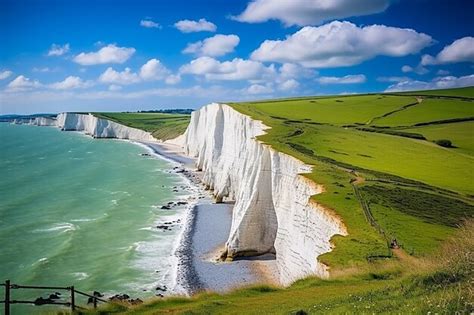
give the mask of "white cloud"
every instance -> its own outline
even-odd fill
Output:
[[[205,31],[211,32],[215,32],[217,28],[215,24],[206,20],[202,18],[197,21],[191,20],[182,20],[175,23],[174,26],[179,30],[184,33],[198,32]]]
[[[460,39],[456,40],[451,44],[444,47],[443,50],[434,57],[430,55],[426,55],[422,56],[421,63],[423,65],[431,65],[444,64],[464,62],[469,62],[474,63],[474,37],[465,37]]]
[[[168,84],[172,85],[181,82],[181,77],[178,73],[177,75],[170,75],[165,79],[165,83]]]
[[[474,75],[469,75],[467,76],[457,77],[451,76],[439,77],[435,78],[431,81],[423,81],[409,80],[400,82],[390,86],[386,90],[386,92],[412,91],[417,90],[422,90],[441,89],[461,87],[474,86]]]
[[[273,92],[273,89],[269,86],[267,86],[259,84],[253,84],[247,88],[246,91],[248,93],[253,95],[260,94],[269,94]]]
[[[381,77],[378,77],[377,80],[379,82],[398,82],[412,80],[408,77],[404,76],[390,76],[386,77],[385,76]]]
[[[252,23],[264,22],[270,20],[279,20],[288,26],[295,25],[305,26],[306,25],[317,25],[321,24],[325,21],[355,16],[360,16],[382,12],[389,6],[390,0],[252,0],[241,14],[233,18],[238,21]]]
[[[113,68],[109,67],[105,70],[105,72],[100,75],[99,80],[100,82],[105,83],[119,84],[124,85],[136,83],[140,81],[140,80],[139,76],[135,73],[132,72],[130,68],[126,67],[124,71],[120,72],[116,71]]]
[[[68,42],[67,44],[60,46],[62,45],[52,44],[52,45],[47,55],[50,56],[60,56],[65,54],[70,51],[70,46]]]
[[[298,89],[299,85],[300,85],[299,82],[294,79],[290,79],[283,82],[278,85],[278,89],[282,91],[293,91],[297,89]]]
[[[361,74],[356,74],[358,75],[348,75],[341,77],[333,77],[335,76],[327,77],[329,76],[321,77],[320,77],[315,80],[322,84],[354,84],[363,83],[367,80],[366,79],[365,75]]]
[[[48,72],[52,72],[52,69],[48,68],[50,67],[37,68],[39,67],[35,67],[31,69],[33,70],[31,71],[36,72],[40,72],[44,73]]]
[[[204,39],[203,41],[199,41],[194,43],[190,43],[183,51],[183,53],[187,53],[194,54],[200,56],[210,56],[212,57],[221,56],[234,51],[234,48],[239,44],[240,40],[237,35],[225,35],[219,34],[212,37]]]
[[[168,74],[169,76],[169,71],[159,60],[155,59],[151,59],[141,67],[140,72],[140,78],[147,81],[164,79]]]
[[[122,86],[113,84],[109,86],[108,89],[110,91],[118,91],[122,89]]]
[[[76,76],[69,76],[62,81],[54,83],[49,85],[50,88],[61,90],[66,90],[70,89],[83,88],[90,87],[92,84],[92,82],[86,82],[84,81],[80,78]]]
[[[409,73],[411,72],[415,73],[419,75],[423,75],[429,72],[429,70],[424,67],[420,64],[418,66],[414,67],[407,65],[402,66],[401,70],[405,73]]]
[[[319,27],[305,27],[283,40],[267,40],[262,43],[259,48],[252,53],[251,58],[255,60],[297,63],[306,67],[324,68],[356,65],[380,55],[395,57],[400,57],[417,53],[432,43],[432,38],[428,35],[409,29],[405,29],[380,25],[375,25],[359,27],[349,22],[335,21]]]
[[[450,72],[446,70],[441,69],[437,71],[437,75],[441,76],[445,76],[449,74],[450,74]]]
[[[246,60],[239,58],[235,58],[231,61],[221,62],[210,57],[200,57],[181,67],[179,73],[186,74],[202,75],[209,80],[250,80],[274,77],[276,73],[273,65],[268,66],[268,67],[259,62],[250,60]]]
[[[140,26],[147,28],[161,28],[160,24],[155,22],[150,19],[140,20]]]
[[[279,70],[279,74],[282,79],[294,78],[303,77],[308,78],[318,73],[312,69],[308,69],[296,64],[289,63],[285,63],[280,66]]]
[[[115,70],[111,67],[109,67],[101,74],[99,78],[99,82],[110,84],[121,85],[125,85],[132,84],[144,81],[152,81],[159,80],[168,79],[170,75],[170,71],[157,59],[154,58],[147,61],[140,69],[138,73],[133,72],[130,68],[126,68],[120,72]],[[170,79],[169,82],[173,81],[173,79]],[[178,80],[175,77],[174,81]]]
[[[36,80],[32,80],[22,75],[19,75],[7,85],[7,90],[10,91],[20,91],[29,90],[29,89],[41,87],[41,84]]]
[[[6,79],[12,75],[13,73],[14,72],[7,70],[3,70],[5,71],[1,71],[0,74],[0,80]]]
[[[86,66],[91,65],[113,63],[117,63],[121,64],[128,60],[135,52],[135,48],[118,47],[114,44],[110,44],[95,52],[85,53],[83,52],[76,56],[72,59],[77,63]]]

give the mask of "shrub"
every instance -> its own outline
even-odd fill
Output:
[[[446,139],[439,139],[441,140],[436,140],[435,143],[440,146],[448,148],[452,148],[453,146],[451,141]]]

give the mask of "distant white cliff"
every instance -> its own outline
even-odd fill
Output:
[[[256,137],[265,133],[266,126],[242,114],[225,104],[210,104],[192,113],[191,120],[186,132],[181,139],[184,152],[197,159],[197,168],[203,171],[203,181],[213,192],[217,200],[235,200],[231,231],[226,245],[228,258],[275,252],[281,285],[287,285],[307,275],[328,276],[328,269],[318,261],[318,256],[331,250],[330,238],[336,234],[347,235],[345,227],[341,220],[310,199],[311,195],[321,193],[324,188],[299,174],[311,172],[311,167],[288,155],[275,151],[270,146],[257,141]]]
[[[141,141],[158,141],[151,134],[145,131],[138,129],[125,126],[106,119],[99,118],[91,114],[66,113],[62,113],[57,116],[56,125],[63,130],[68,131],[81,131],[95,138],[113,138],[134,140]]]

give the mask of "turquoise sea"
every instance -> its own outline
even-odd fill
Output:
[[[107,294],[126,293],[133,297],[149,297],[156,294],[155,288],[159,285],[172,288],[175,282],[177,258],[173,256],[183,227],[186,206],[161,211],[160,207],[170,201],[190,198],[189,189],[182,190],[188,183],[183,177],[170,171],[175,165],[171,162],[152,156],[141,156],[149,151],[145,148],[126,141],[107,139],[94,139],[76,132],[62,132],[53,127],[41,127],[0,123],[0,283],[7,279],[18,284],[67,286],[74,285],[77,289],[90,292],[96,290]],[[171,230],[157,230],[156,225],[179,219],[180,223],[173,225]],[[24,296],[19,290],[14,290],[15,297]],[[27,295],[40,296],[40,292]],[[172,191],[179,187],[179,192]]]

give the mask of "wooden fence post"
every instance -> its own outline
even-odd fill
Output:
[[[6,280],[5,283],[5,303],[4,301],[5,307],[5,315],[10,315],[10,280]]]
[[[75,293],[74,286],[72,286],[70,287],[71,303],[71,311],[74,312],[75,310]]]

